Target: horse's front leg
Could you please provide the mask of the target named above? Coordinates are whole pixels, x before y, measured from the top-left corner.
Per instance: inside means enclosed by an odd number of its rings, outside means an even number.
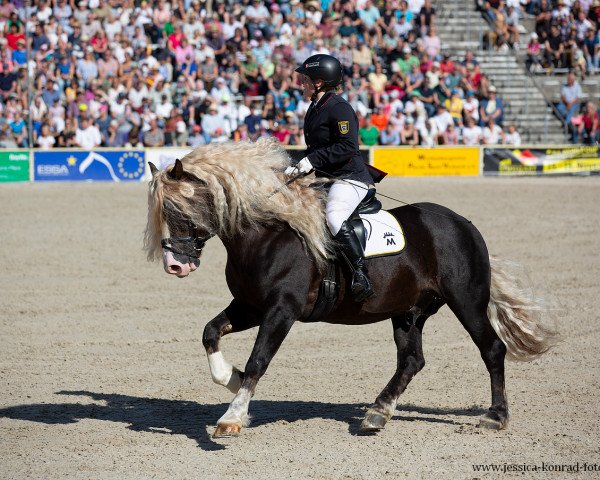
[[[260,325],[257,338],[251,354],[247,363],[241,386],[226,412],[218,421],[214,437],[234,436],[239,434],[242,426],[246,426],[248,421],[248,410],[250,401],[253,395],[258,381],[266,371],[270,362],[279,348],[297,317],[288,308],[277,306],[270,309],[264,320]]]
[[[227,362],[219,348],[219,342],[222,337],[230,333],[239,332],[254,327],[258,325],[259,317],[254,313],[250,307],[233,300],[229,306],[216,317],[206,324],[203,335],[203,344],[206,350],[211,376],[214,382],[227,388],[233,393],[237,393],[241,385],[244,373],[237,369]]]

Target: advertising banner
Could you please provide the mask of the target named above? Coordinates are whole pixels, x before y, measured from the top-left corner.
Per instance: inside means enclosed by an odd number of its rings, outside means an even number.
[[[433,148],[416,148],[406,147],[404,148],[375,148],[373,153],[374,165],[377,168],[387,172],[390,176],[478,176],[480,169],[480,153],[479,148],[472,148],[468,147],[460,148],[441,147]]]
[[[574,146],[570,147],[528,148],[484,148],[484,175],[496,175],[504,176],[527,175],[600,175],[600,148],[596,146]]]
[[[150,148],[146,149],[146,161],[152,163],[160,170],[162,170],[169,165],[174,163],[176,159],[180,159],[192,151],[193,147],[166,147],[164,148]]]
[[[34,180],[40,181],[143,181],[145,172],[145,151],[131,150],[112,150],[92,151],[70,150],[52,150],[50,151],[34,151]]]
[[[30,155],[28,151],[12,151],[0,150],[0,182],[10,182],[29,181],[30,177],[29,163],[30,159]]]

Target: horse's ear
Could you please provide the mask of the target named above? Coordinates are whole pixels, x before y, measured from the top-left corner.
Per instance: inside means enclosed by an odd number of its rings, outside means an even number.
[[[176,159],[174,166],[170,172],[169,175],[173,180],[179,181],[183,176],[184,171],[183,168],[182,162],[178,159]]]
[[[152,177],[156,176],[159,170],[158,169],[152,162],[148,162],[149,167],[152,175]]]

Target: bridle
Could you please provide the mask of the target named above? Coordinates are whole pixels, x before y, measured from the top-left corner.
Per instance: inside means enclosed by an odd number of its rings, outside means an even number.
[[[162,239],[161,242],[162,248],[176,254],[189,257],[198,260],[207,241],[215,235],[213,234],[209,234],[205,236],[200,235],[196,226],[188,218],[188,236],[182,237],[171,237]]]

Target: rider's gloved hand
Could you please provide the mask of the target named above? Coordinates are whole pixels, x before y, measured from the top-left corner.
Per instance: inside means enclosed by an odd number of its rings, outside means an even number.
[[[310,173],[314,168],[306,156],[302,160],[300,160],[296,166],[291,166],[286,168],[285,174],[289,176],[293,175],[302,174],[300,173],[306,174]]]

